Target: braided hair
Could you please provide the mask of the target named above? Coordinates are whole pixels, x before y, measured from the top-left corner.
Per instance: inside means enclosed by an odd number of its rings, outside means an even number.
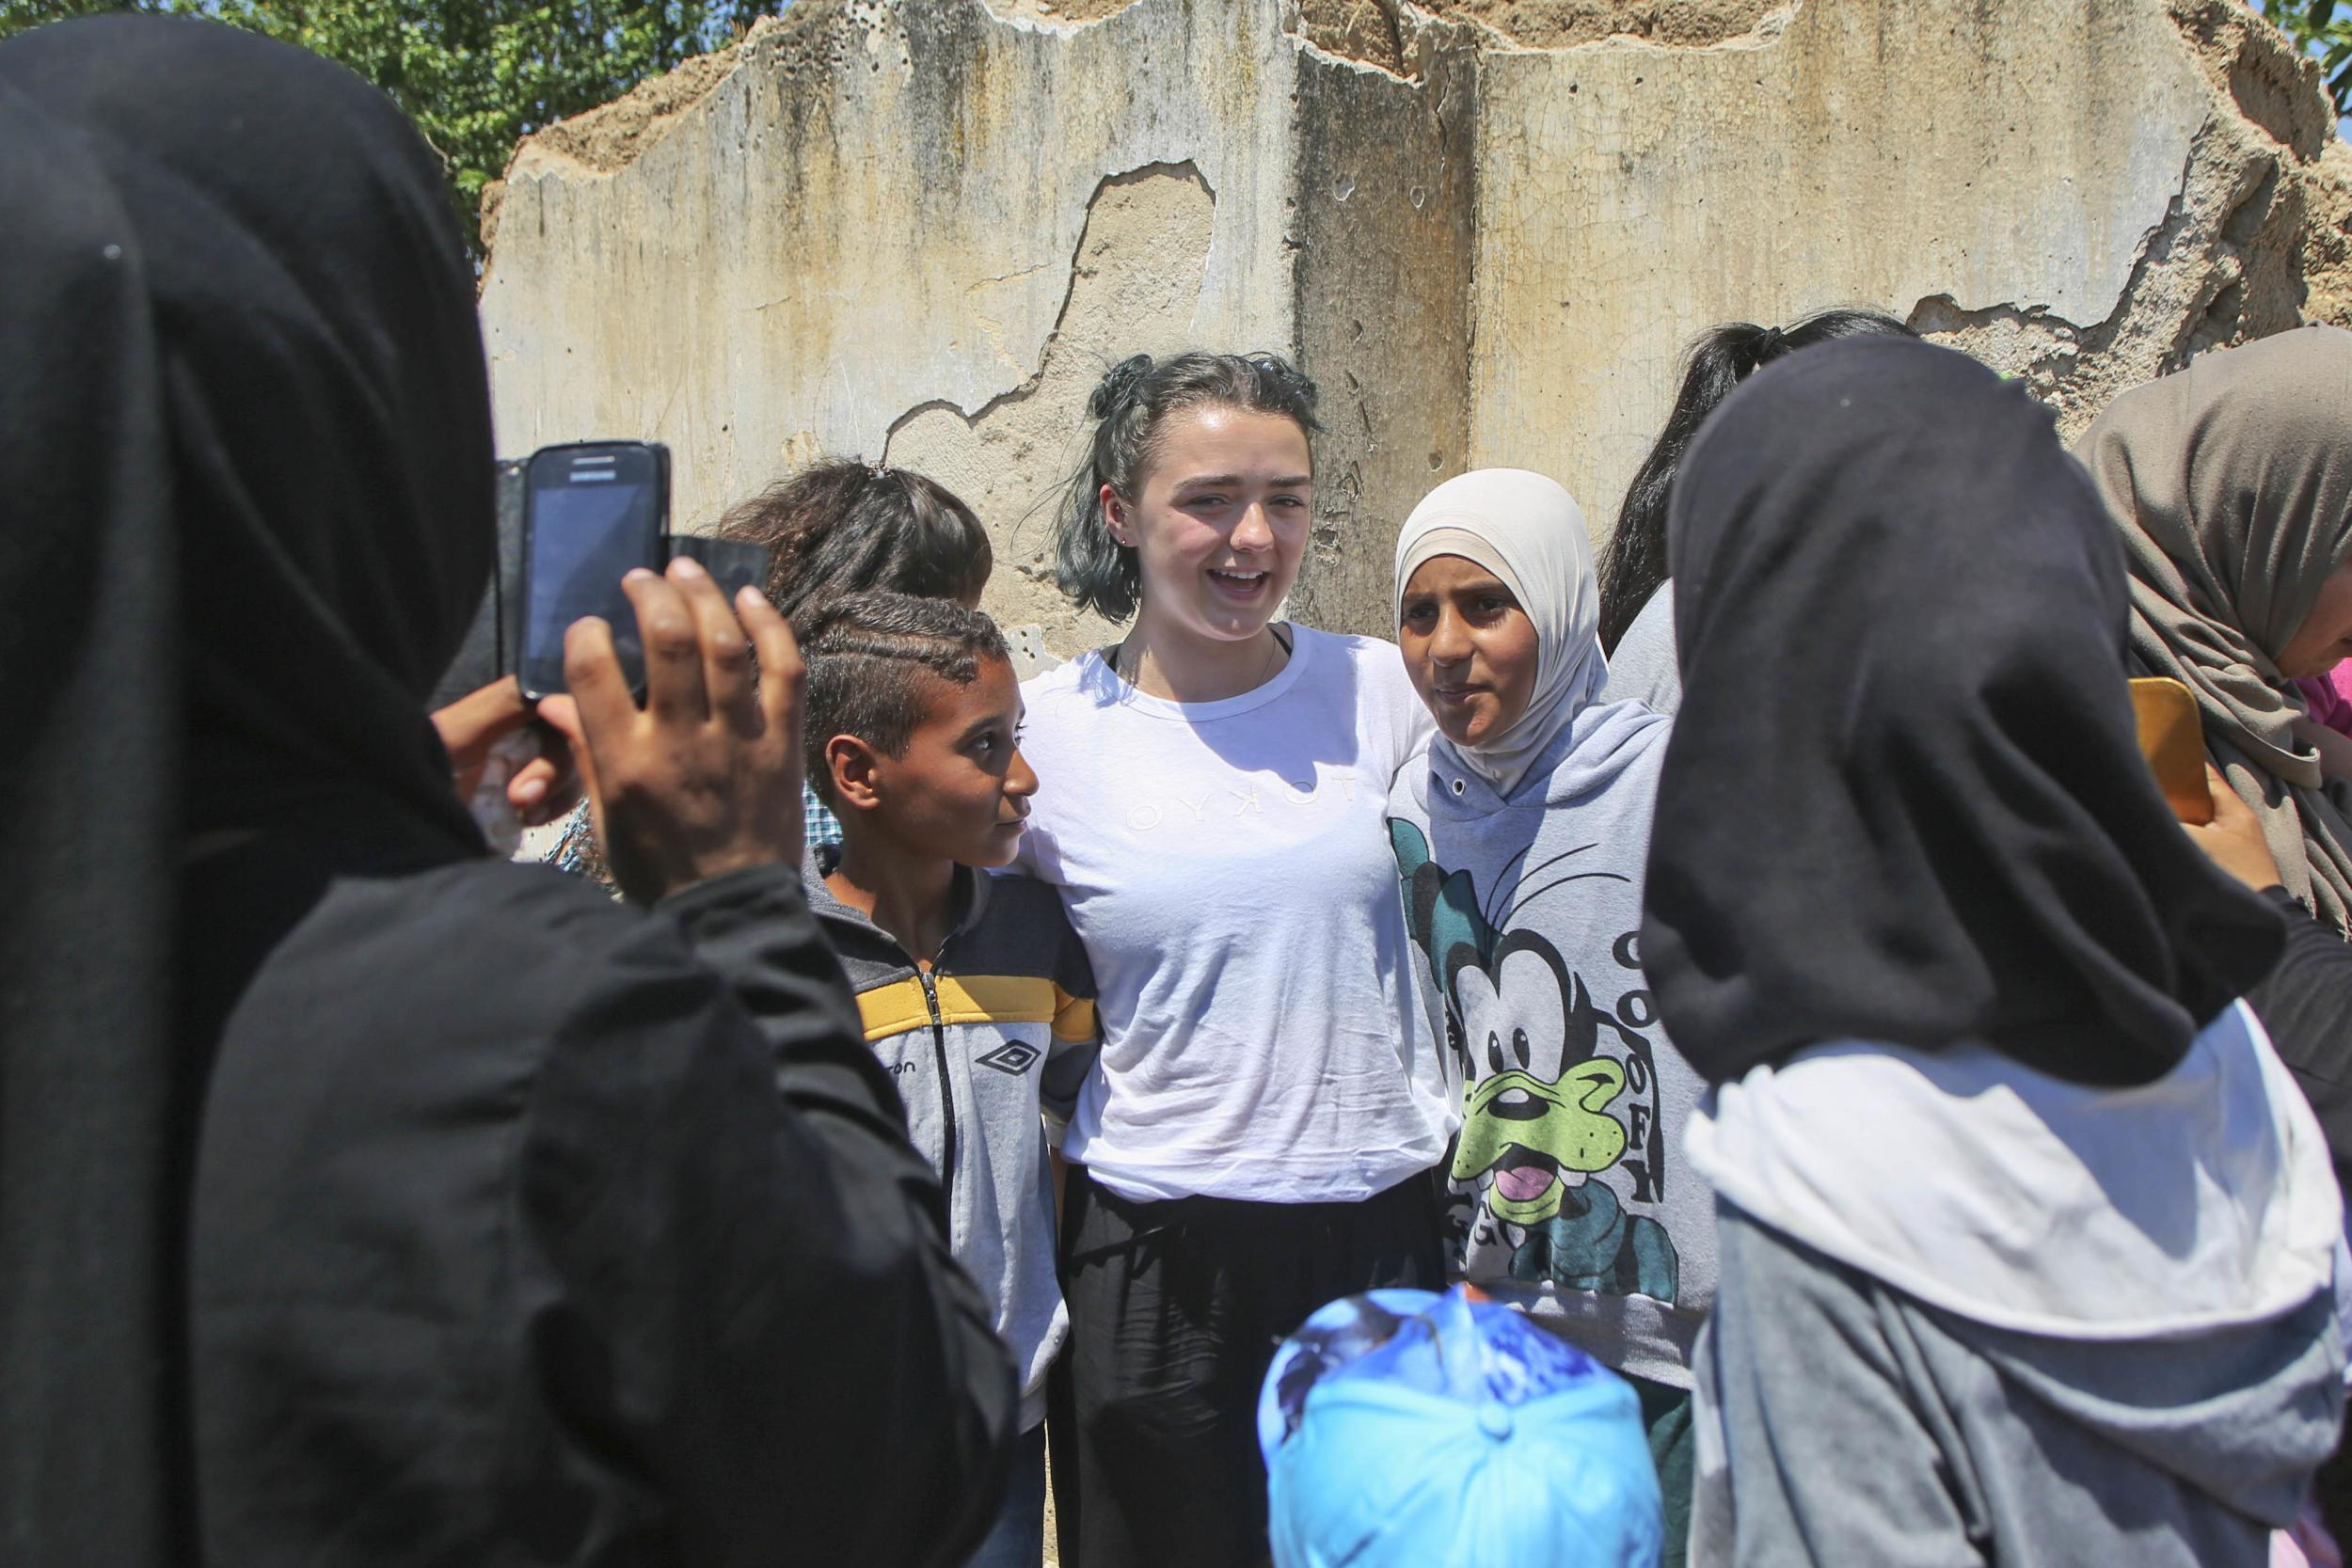
[[[991,617],[949,600],[878,591],[851,594],[806,609],[796,626],[807,669],[803,740],[808,784],[829,806],[834,803],[824,747],[835,736],[851,735],[885,755],[901,756],[928,712],[924,684],[930,677],[967,687],[978,678],[984,662],[1009,662],[1009,647]]]

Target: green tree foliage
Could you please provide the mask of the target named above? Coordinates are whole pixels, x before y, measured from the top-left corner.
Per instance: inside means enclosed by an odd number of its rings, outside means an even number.
[[[2339,0],[2266,0],[2261,8],[2302,51],[2320,60],[2326,83],[2339,118],[2352,116],[2352,15]]]
[[[476,217],[484,186],[501,176],[518,138],[552,121],[611,101],[641,81],[738,38],[757,15],[781,8],[786,0],[0,0],[0,36],[69,16],[123,9],[203,14],[295,43],[340,61],[387,92],[406,111],[443,158],[469,242],[478,244]]]

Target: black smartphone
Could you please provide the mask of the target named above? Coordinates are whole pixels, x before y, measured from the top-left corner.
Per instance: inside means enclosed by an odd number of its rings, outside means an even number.
[[[660,568],[669,511],[668,450],[652,442],[592,442],[542,448],[530,458],[524,475],[524,540],[521,592],[523,612],[516,666],[524,696],[532,700],[564,690],[564,644],[565,630],[583,615],[605,618],[633,691],[644,689],[643,652],[633,611],[619,583],[633,567]]]
[[[763,546],[703,535],[672,534],[668,540],[664,562],[684,556],[699,562],[709,574],[730,604],[742,588],[753,587],[765,593],[773,560],[772,551]]]

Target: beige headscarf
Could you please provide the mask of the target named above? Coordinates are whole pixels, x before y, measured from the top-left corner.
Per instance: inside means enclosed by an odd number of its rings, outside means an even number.
[[[2076,444],[2123,535],[2130,573],[2132,654],[2149,672],[2184,681],[2199,697],[2208,752],[2238,795],[2262,815],[2266,841],[2290,893],[2340,930],[2352,929],[2352,788],[2323,779],[2319,755],[2296,735],[2304,706],[2273,661],[2311,611],[2325,578],[2352,550],[2352,332],[2312,326],[2200,358],[2186,370],[2122,394]]]
[[[1527,708],[1504,732],[1475,748],[1464,746],[1454,753],[1507,800],[1551,743],[1600,692],[1608,673],[1597,637],[1598,595],[1583,514],[1567,490],[1548,477],[1522,469],[1483,468],[1445,481],[1422,499],[1402,527],[1396,546],[1393,604],[1401,606],[1408,580],[1424,562],[1446,554],[1465,558],[1490,571],[1509,589],[1536,631],[1537,673]]]

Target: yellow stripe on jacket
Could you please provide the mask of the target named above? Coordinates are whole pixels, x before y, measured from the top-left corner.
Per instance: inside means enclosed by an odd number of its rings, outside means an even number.
[[[1086,1041],[1095,1038],[1098,1027],[1093,1002],[1073,996],[1042,976],[980,975],[937,975],[933,982],[942,1024],[1047,1022],[1057,1039]],[[856,997],[868,1044],[929,1024],[933,1020],[921,978],[912,976],[862,992]]]

